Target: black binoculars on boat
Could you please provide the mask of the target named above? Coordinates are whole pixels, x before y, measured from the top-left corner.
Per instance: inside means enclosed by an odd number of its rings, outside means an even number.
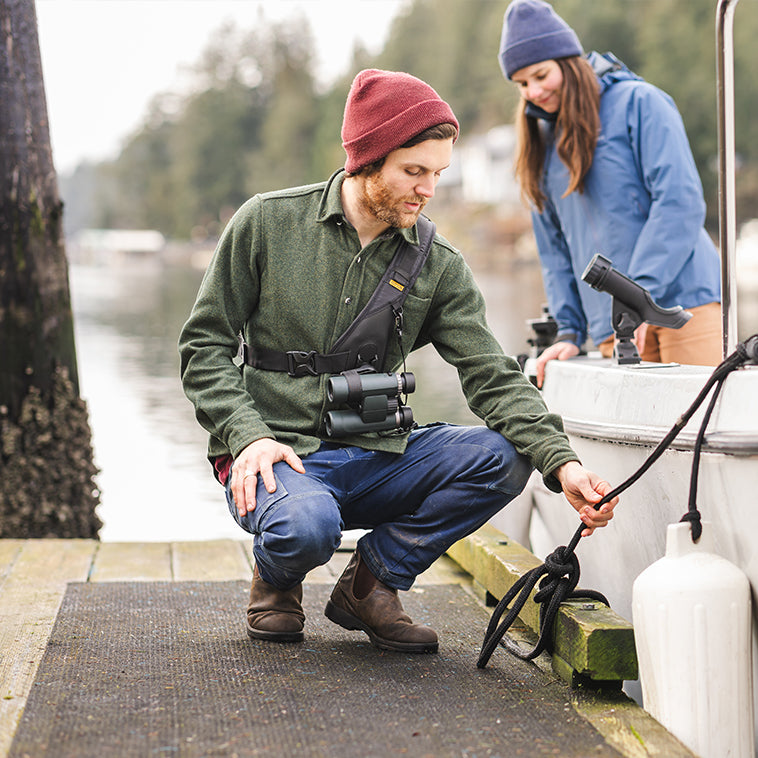
[[[334,437],[355,433],[392,430],[409,431],[414,422],[412,410],[403,404],[400,396],[415,391],[415,377],[411,372],[393,373],[379,373],[369,366],[342,372],[329,378],[327,385],[327,397],[331,403],[343,403],[351,406],[351,410],[333,410],[326,413],[325,422],[327,434]]]
[[[597,253],[590,262],[581,278],[596,290],[609,293],[613,296],[612,315],[612,324],[618,340],[614,353],[619,364],[635,364],[640,362],[640,358],[632,339],[635,329],[644,322],[658,326],[676,329],[681,327],[693,316],[680,306],[669,308],[663,308],[657,305],[647,290],[623,274],[614,269],[611,261]]]

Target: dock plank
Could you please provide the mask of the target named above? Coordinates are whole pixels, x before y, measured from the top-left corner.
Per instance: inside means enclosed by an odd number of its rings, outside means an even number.
[[[16,545],[3,543],[4,566],[11,567],[2,584],[2,601],[0,613],[0,714],[0,756],[7,753],[50,634],[68,582],[86,582],[97,544],[94,540],[24,540],[20,552],[16,552]]]
[[[308,573],[304,581],[305,584],[334,584],[339,575],[330,562],[324,565],[317,567]]]
[[[180,542],[171,544],[172,576],[174,581],[212,581],[249,580],[253,572],[249,558],[250,550],[247,542],[232,540],[215,540],[203,542]]]
[[[460,567],[457,563],[447,556],[443,555],[424,572],[418,576],[414,585],[445,584],[456,584],[469,585],[471,579],[470,575]]]
[[[117,581],[172,581],[172,572],[171,543],[161,543],[103,542],[96,553],[90,575],[91,582]]]
[[[0,592],[4,582],[10,574],[13,566],[20,555],[25,544],[24,540],[4,539],[0,541]]]

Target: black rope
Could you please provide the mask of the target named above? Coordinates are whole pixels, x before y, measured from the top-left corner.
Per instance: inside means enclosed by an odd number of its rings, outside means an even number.
[[[523,608],[536,585],[541,582],[533,600],[540,604],[540,620],[538,640],[531,650],[526,650],[507,637],[503,644],[511,653],[524,660],[531,660],[545,650],[552,650],[552,635],[555,618],[562,602],[571,599],[590,599],[610,605],[601,593],[591,590],[574,591],[578,584],[580,572],[578,559],[574,552],[586,526],[583,522],[577,529],[568,545],[559,547],[545,559],[545,563],[523,574],[498,603],[488,625],[477,664],[477,668],[485,668],[492,654]],[[731,372],[748,362],[758,362],[758,334],[737,345],[735,351],[716,367],[704,386],[688,409],[684,412],[640,467],[627,479],[607,494],[594,506],[596,510],[619,495],[637,481],[659,458],[686,425],[711,391],[716,386],[696,439],[694,461],[698,461],[707,425],[726,378]],[[697,471],[693,462],[688,513],[681,521],[690,521],[694,540],[699,539],[701,528],[699,514],[695,506],[697,486]]]
[[[702,531],[701,514],[697,507],[697,491],[700,462],[700,456],[706,430],[720,393],[724,385],[726,377],[722,377],[716,385],[707,408],[697,436],[694,448],[693,461],[691,472],[687,512],[681,517],[680,522],[689,522],[691,531],[692,540],[696,543],[700,538]]]

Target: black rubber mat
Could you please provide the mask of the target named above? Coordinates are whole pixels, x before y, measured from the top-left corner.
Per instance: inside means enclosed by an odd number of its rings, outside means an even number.
[[[566,685],[499,649],[485,671],[475,668],[488,613],[458,585],[427,586],[402,595],[404,607],[415,620],[431,624],[440,634],[440,654],[417,655],[382,652],[372,647],[363,633],[345,631],[322,616],[330,588],[311,584],[305,587],[306,641],[290,644],[248,641],[243,627],[248,585],[242,582],[167,583],[98,583],[69,585],[9,754],[13,757],[96,758],[143,756],[308,756],[341,757],[409,755],[414,757],[617,756],[598,733],[569,706]]]

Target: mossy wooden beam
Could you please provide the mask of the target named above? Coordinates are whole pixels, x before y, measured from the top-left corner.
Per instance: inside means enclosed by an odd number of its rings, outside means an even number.
[[[638,672],[632,625],[602,603],[581,601],[566,601],[562,604],[555,621],[553,667],[556,672],[573,686],[590,683],[604,685],[637,678]],[[486,525],[448,550],[448,555],[473,577],[494,599],[499,600],[522,575],[541,564],[536,556],[492,526]],[[518,618],[535,633],[539,633],[539,606],[531,598],[525,605]]]

